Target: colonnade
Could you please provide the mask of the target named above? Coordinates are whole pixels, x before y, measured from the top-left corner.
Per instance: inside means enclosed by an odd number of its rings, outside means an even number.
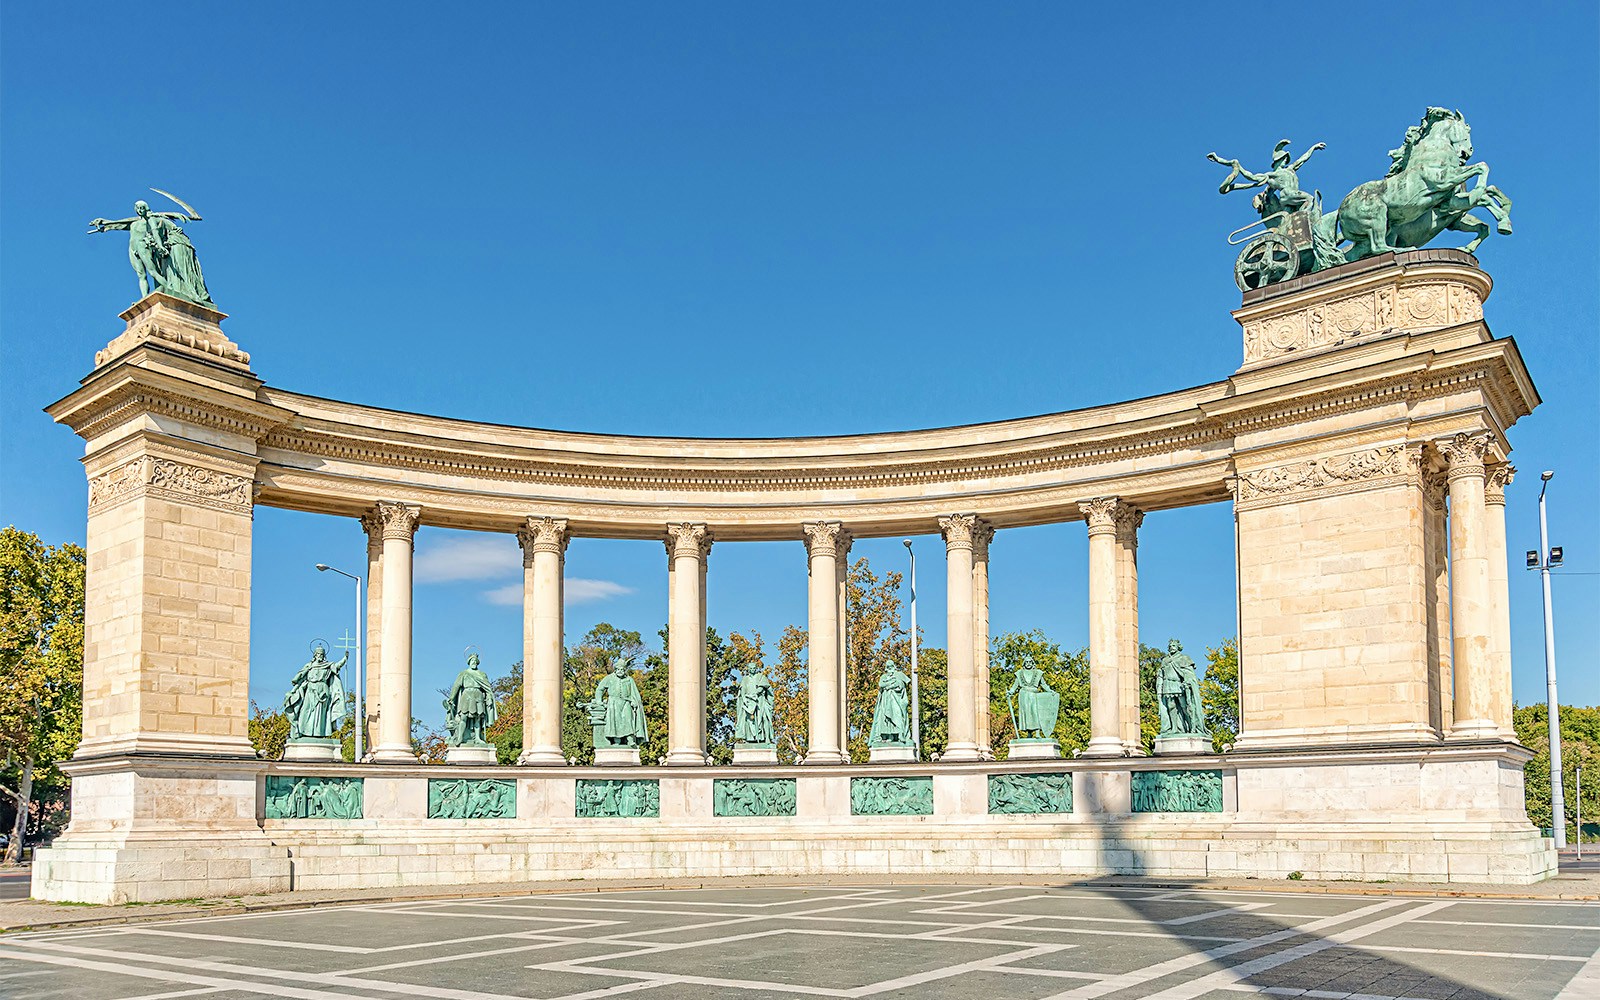
[[[1510,639],[1504,489],[1515,472],[1509,464],[1485,465],[1490,436],[1458,433],[1420,457],[1418,483],[1427,501],[1422,536],[1429,679],[1436,702],[1432,725],[1442,739],[1511,739]],[[1118,497],[1097,497],[1077,504],[1087,529],[1091,736],[1082,757],[1141,755],[1137,549],[1144,512]],[[410,740],[413,539],[423,511],[418,505],[382,500],[360,519],[368,536],[368,723],[374,732],[373,761],[413,762]],[[974,514],[950,514],[935,519],[946,546],[947,761],[974,761],[993,757],[989,719],[989,552],[996,528]],[[524,765],[565,764],[561,747],[565,552],[572,535],[564,518],[529,517],[517,533],[524,557]],[[842,521],[821,520],[800,525],[808,567],[808,764],[847,764],[847,570],[853,535]],[[706,588],[713,529],[702,522],[663,525],[669,581],[667,765],[703,765],[706,761]]]

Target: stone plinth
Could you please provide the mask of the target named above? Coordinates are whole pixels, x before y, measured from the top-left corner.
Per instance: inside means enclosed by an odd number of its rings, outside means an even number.
[[[168,351],[189,355],[213,363],[248,372],[250,358],[220,330],[220,324],[227,314],[157,291],[146,296],[120,315],[127,325],[123,333],[95,355],[96,368],[110,364],[144,344],[155,344]]]
[[[640,750],[636,747],[595,747],[595,764],[602,766],[632,766],[636,767],[640,765]]]
[[[770,744],[736,744],[733,751],[733,765],[774,765],[778,763],[776,748]]]
[[[1013,740],[1008,743],[1008,759],[1018,760],[1058,759],[1062,756],[1059,742],[1053,739],[1032,739],[1027,738]]]
[[[283,759],[287,761],[314,761],[325,762],[340,761],[342,754],[341,741],[335,738],[303,737],[289,741],[286,745]]]
[[[491,746],[482,747],[476,746],[452,746],[447,748],[446,755],[446,762],[452,764],[484,765],[495,764],[497,760],[495,748]]]
[[[884,745],[869,747],[869,763],[903,763],[917,761],[916,753],[914,747],[903,745]]]
[[[1153,754],[1158,755],[1185,754],[1201,754],[1214,752],[1214,741],[1208,736],[1185,736],[1158,737],[1154,742]]]

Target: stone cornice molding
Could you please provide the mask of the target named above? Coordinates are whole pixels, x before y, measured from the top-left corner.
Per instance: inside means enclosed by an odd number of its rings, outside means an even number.
[[[1504,506],[1506,502],[1505,490],[1512,482],[1516,471],[1514,466],[1507,462],[1503,462],[1487,467],[1485,490],[1485,500],[1486,504]]]
[[[1118,497],[1099,497],[1078,503],[1078,509],[1087,522],[1087,532],[1090,537],[1105,534],[1114,534],[1118,531],[1117,519],[1119,509],[1124,506]]]
[[[1490,446],[1494,440],[1494,435],[1488,432],[1461,432],[1439,443],[1439,450],[1446,460],[1448,482],[1467,477],[1483,478],[1485,474],[1484,460]]]
[[[708,557],[713,539],[708,525],[701,523],[684,523],[667,524],[666,529],[668,550],[671,558],[692,558],[698,561]]]
[[[541,552],[563,556],[570,541],[567,519],[530,516],[517,532],[517,540],[523,551],[526,559],[530,561],[535,554]]]
[[[946,545],[947,552],[963,550],[971,551],[974,547],[974,536],[978,529],[979,519],[974,514],[956,514],[937,517],[937,523]]]
[[[153,496],[185,504],[238,513],[252,512],[254,481],[248,477],[195,465],[154,455],[142,455],[115,466],[92,477],[89,482],[89,512],[95,513],[129,500]]]
[[[395,539],[412,542],[419,523],[422,508],[418,505],[385,500],[376,502],[374,509],[382,524],[382,533],[385,540]]]

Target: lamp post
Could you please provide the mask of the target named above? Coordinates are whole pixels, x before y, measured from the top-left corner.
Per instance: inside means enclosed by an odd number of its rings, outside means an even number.
[[[359,762],[363,759],[364,742],[363,738],[366,721],[366,714],[364,704],[364,654],[362,642],[359,637],[356,641],[357,662],[355,674],[356,710],[357,718],[353,727],[354,735],[354,761]],[[355,626],[357,637],[363,635],[363,582],[362,578],[331,566],[319,563],[314,567],[320,572],[331,571],[354,581],[356,597],[355,604]]]
[[[1551,802],[1554,839],[1558,850],[1566,846],[1564,797],[1561,752],[1559,707],[1550,576],[1550,568],[1561,564],[1562,552],[1560,547],[1551,548],[1548,539],[1545,494],[1554,472],[1546,470],[1541,475],[1541,489],[1538,500],[1540,540],[1540,550],[1528,553],[1527,568],[1540,570],[1542,582],[1544,622],[1544,642],[1547,688],[1548,734],[1550,749]]]
[[[911,683],[911,724],[914,753],[920,758],[920,705],[918,671],[918,639],[916,609],[916,593],[915,558],[911,539],[902,539],[907,551],[910,565],[909,577],[910,597],[910,641],[911,661],[910,665]]]

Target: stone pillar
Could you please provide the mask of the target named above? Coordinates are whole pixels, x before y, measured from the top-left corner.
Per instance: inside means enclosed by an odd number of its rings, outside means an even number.
[[[375,738],[380,726],[382,641],[382,577],[383,521],[374,508],[361,516],[360,522],[367,539],[366,607],[364,700],[365,728],[362,742],[369,757],[376,743]]]
[[[1140,644],[1138,621],[1138,581],[1137,562],[1138,530],[1144,518],[1143,512],[1120,503],[1115,514],[1116,611],[1119,709],[1118,714],[1120,734],[1129,755],[1145,755],[1141,725]]]
[[[528,765],[560,765],[566,762],[561,746],[564,637],[563,606],[564,576],[564,554],[570,537],[566,520],[548,517],[529,517],[517,536],[523,552],[524,572],[524,629],[523,749],[517,763]]]
[[[379,738],[372,754],[373,761],[407,763],[417,761],[411,742],[412,701],[411,696],[412,671],[413,605],[412,585],[413,542],[421,511],[419,506],[380,500],[375,509],[382,522],[382,638],[383,658],[380,679],[381,696]]]
[[[992,525],[980,522],[974,532],[972,591],[973,595],[973,645],[975,669],[975,686],[976,740],[983,759],[993,759],[990,724],[989,630],[989,551],[995,532]]]
[[[1499,463],[1487,468],[1485,500],[1488,543],[1488,573],[1493,644],[1490,671],[1490,717],[1504,739],[1516,739],[1513,723],[1512,669],[1505,489],[1512,481],[1516,469],[1508,463]]]
[[[841,754],[846,763],[850,759],[848,722],[849,662],[850,637],[848,626],[848,590],[849,556],[853,540],[848,530],[842,530],[835,540],[835,565],[837,581],[838,606],[837,627],[838,639],[837,678],[837,729]]]
[[[808,555],[808,748],[805,759],[806,764],[832,764],[846,762],[840,727],[840,659],[841,643],[839,551],[842,537],[849,542],[840,521],[824,521],[802,524]]]
[[[1126,753],[1119,721],[1120,710],[1117,617],[1116,535],[1118,510],[1122,506],[1118,498],[1097,498],[1079,505],[1087,520],[1089,547],[1089,624],[1091,723],[1091,739],[1082,753],[1086,756],[1122,756]]]
[[[704,523],[680,523],[667,526],[667,537],[671,558],[669,577],[670,597],[668,640],[669,680],[669,748],[665,763],[671,765],[702,766],[706,763],[705,746],[705,721],[706,699],[705,682],[704,561],[711,544],[711,533]]]
[[[1446,483],[1444,470],[1425,468],[1420,476],[1424,501],[1424,602],[1430,726],[1441,739],[1449,732],[1453,724],[1452,645],[1450,635],[1450,591],[1448,567],[1448,524],[1446,510]]]
[[[1500,730],[1492,718],[1494,631],[1489,568],[1490,546],[1486,510],[1484,457],[1492,438],[1487,432],[1471,434],[1461,432],[1440,446],[1447,460],[1447,485],[1449,500],[1451,604],[1455,672],[1454,721],[1450,736],[1456,739],[1498,738]]]
[[[980,523],[973,514],[939,516],[938,523],[946,544],[947,562],[947,665],[948,743],[942,761],[968,761],[981,759],[977,741],[976,720],[973,595],[974,536]]]

